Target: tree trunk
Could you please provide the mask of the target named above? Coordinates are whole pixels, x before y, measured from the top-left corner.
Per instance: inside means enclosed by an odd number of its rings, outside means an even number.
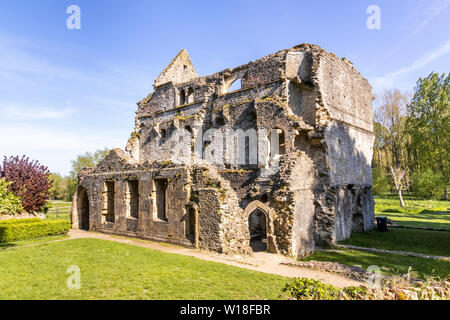
[[[448,190],[446,185],[444,188],[444,200],[446,200],[447,202],[448,198]]]
[[[397,190],[400,203],[400,207],[401,205],[402,209],[405,205],[402,195],[402,189],[399,189]]]

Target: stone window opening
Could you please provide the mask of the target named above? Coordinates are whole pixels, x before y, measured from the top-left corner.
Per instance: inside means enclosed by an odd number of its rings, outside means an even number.
[[[179,92],[179,105],[183,105],[187,103],[186,100],[186,94],[184,90],[182,88]]]
[[[269,149],[268,147],[269,155],[269,159],[271,160],[278,157],[280,155],[282,155],[286,153],[286,143],[285,134],[283,130],[278,128],[274,129],[271,129],[268,136],[268,141]]]
[[[196,211],[193,207],[189,207],[186,214],[185,219],[185,236],[192,242],[196,241],[195,240],[196,234],[196,228],[197,222],[196,215]]]
[[[114,223],[115,221],[115,182],[113,181],[106,181],[104,185],[104,213],[105,221],[108,222]]]
[[[190,87],[187,92],[186,99],[186,103],[193,103],[194,101],[194,92],[193,88]]]
[[[139,211],[139,184],[138,180],[129,180],[127,182],[126,195],[125,199],[126,203],[126,207],[127,217],[132,218],[138,219]]]
[[[153,182],[152,194],[153,204],[153,215],[155,219],[154,220],[168,222],[167,213],[167,193],[168,179],[154,179]]]
[[[225,91],[225,93],[236,91],[242,89],[242,78],[237,78],[231,82],[228,86]]]

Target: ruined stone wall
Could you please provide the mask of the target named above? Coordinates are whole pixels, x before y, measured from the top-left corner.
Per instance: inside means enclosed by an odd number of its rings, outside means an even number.
[[[339,58],[330,53],[321,52],[317,76],[319,81],[321,104],[325,109],[325,115],[329,120],[324,131],[327,154],[330,169],[329,196],[334,198],[335,214],[335,233],[332,237],[333,242],[348,238],[352,232],[364,231],[372,228],[374,223],[373,202],[371,192],[371,162],[373,149],[372,94],[372,90],[367,80],[363,78],[348,60]]]
[[[351,233],[370,229],[373,225],[373,200],[371,195],[372,119],[372,95],[370,86],[347,60],[338,58],[317,46],[303,44],[287,50],[283,50],[248,64],[198,78],[186,52],[181,51],[155,81],[154,91],[138,103],[135,127],[126,148],[128,155],[119,150],[114,151],[94,169],[80,175],[79,191],[87,190],[91,212],[90,229],[175,243],[229,254],[250,252],[249,214],[258,209],[266,215],[268,250],[294,256],[307,256],[318,246],[326,246],[349,237]],[[167,179],[167,222],[155,219],[155,181],[159,179]],[[137,219],[127,217],[130,196],[126,182],[131,179],[139,181],[139,214]],[[105,221],[105,181],[115,181],[114,205],[116,214],[114,223]],[[257,133],[256,150],[240,152],[245,139],[241,139],[237,132],[249,135],[252,130]],[[272,129],[280,130],[282,147],[277,155],[272,154],[268,133]],[[187,235],[187,212],[195,212],[196,230],[194,239]],[[241,79],[242,88],[229,93],[229,88],[236,79]],[[207,135],[209,129],[219,129],[219,140]],[[74,225],[79,214],[75,210]],[[226,135],[231,131],[236,135]]]

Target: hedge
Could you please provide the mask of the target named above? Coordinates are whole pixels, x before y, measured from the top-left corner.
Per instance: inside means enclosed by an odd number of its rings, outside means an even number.
[[[43,221],[42,219],[38,218],[26,218],[24,219],[14,219],[0,220],[0,225],[11,224],[15,224],[32,223],[37,223]]]
[[[45,221],[32,221],[27,223],[19,222],[21,220],[17,220],[16,223],[0,223],[0,243],[5,243],[23,240],[27,240],[31,239],[40,238],[47,236],[63,234],[67,233],[70,229],[71,223],[68,221],[61,220]]]

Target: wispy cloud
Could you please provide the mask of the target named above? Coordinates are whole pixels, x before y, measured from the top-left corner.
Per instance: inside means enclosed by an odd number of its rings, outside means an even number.
[[[75,113],[77,110],[73,108],[56,109],[52,108],[44,107],[33,107],[31,108],[27,106],[11,106],[1,107],[0,105],[0,119],[10,119],[8,118],[27,120],[42,120],[63,119],[67,118]]]
[[[419,24],[408,34],[391,50],[384,55],[384,59],[390,57],[397,53],[402,48],[418,34],[423,30],[434,20],[446,10],[450,5],[450,0],[425,0],[427,1],[422,1],[417,5],[414,6],[416,11],[420,12],[419,15],[421,20]],[[412,24],[412,22],[408,22]]]
[[[435,50],[414,61],[409,65],[387,74],[381,77],[377,77],[373,79],[372,83],[375,90],[394,86],[397,79],[414,71],[418,70],[423,67],[429,64],[435,60],[449,53],[450,53],[450,40],[445,42],[442,46]]]

